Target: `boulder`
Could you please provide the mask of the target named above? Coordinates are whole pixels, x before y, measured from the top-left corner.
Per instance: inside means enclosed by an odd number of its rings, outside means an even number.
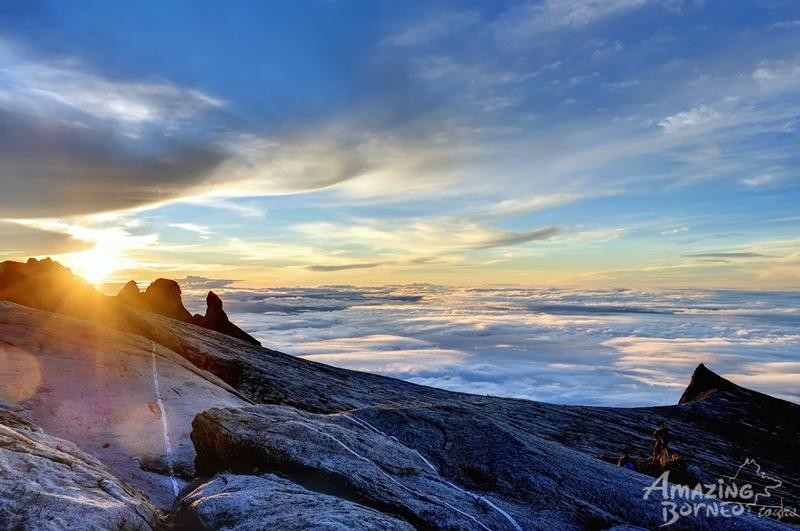
[[[412,531],[413,527],[404,521],[341,498],[308,490],[295,483],[272,474],[267,474],[260,476],[223,473],[203,482],[180,498],[171,519],[173,526],[179,529],[213,530],[222,529],[252,530],[277,529],[288,531],[323,530],[337,531],[362,530],[387,530]]]
[[[127,530],[152,530],[159,521],[159,513],[148,501],[145,495],[118,477],[96,459],[80,450],[71,442],[48,435],[39,428],[7,409],[0,408],[0,529],[39,530],[90,529]]]
[[[416,528],[435,529],[474,529],[484,527],[499,530],[514,529],[512,517],[506,519],[501,512],[478,506],[475,497],[450,484],[425,463],[424,458],[398,443],[364,429],[344,416],[327,416],[304,413],[295,409],[278,406],[254,406],[234,409],[210,409],[198,415],[193,423],[192,439],[198,452],[196,468],[198,474],[209,475],[227,470],[240,474],[267,472],[280,474],[307,489],[346,499],[385,513],[399,516]]]

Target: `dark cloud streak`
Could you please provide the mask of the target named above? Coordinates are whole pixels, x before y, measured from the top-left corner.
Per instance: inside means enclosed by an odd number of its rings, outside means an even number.
[[[336,265],[312,265],[306,266],[307,270],[318,272],[332,272],[355,269],[365,269],[378,267],[385,264],[378,262],[374,262],[372,263],[356,263]]]
[[[176,198],[201,185],[209,179],[212,171],[224,160],[223,155],[210,146],[181,144],[163,137],[160,142],[149,141],[147,146],[137,145],[136,141],[123,138],[105,128],[73,122],[49,120],[26,114],[0,110],[0,174],[3,178],[0,209],[7,218],[44,217],[84,214],[130,208]]]
[[[471,248],[476,250],[517,245],[534,241],[545,240],[562,233],[562,229],[555,227],[547,227],[521,233],[508,235],[490,239],[476,244]]]
[[[189,275],[182,279],[177,280],[182,289],[197,290],[204,290],[223,289],[239,281],[238,280],[228,279],[217,279],[199,276],[193,276]]]
[[[92,247],[92,243],[77,239],[68,234],[40,229],[9,222],[0,221],[0,253],[19,255],[26,257],[32,254],[36,256],[67,253],[85,250]]]
[[[762,254],[753,252],[711,252],[709,253],[694,253],[681,255],[684,257],[698,258],[715,259],[725,259],[748,258],[766,257]]]

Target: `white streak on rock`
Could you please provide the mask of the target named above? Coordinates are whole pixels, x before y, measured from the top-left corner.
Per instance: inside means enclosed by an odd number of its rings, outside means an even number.
[[[337,438],[330,434],[322,431],[314,427],[307,423],[299,421],[290,421],[290,422],[301,425],[313,431],[331,439],[353,455],[363,461],[373,465],[381,474],[404,490],[408,491],[414,495],[423,499],[426,497],[434,498],[434,499],[458,513],[468,518],[487,531],[492,531],[479,521],[473,516],[465,512],[442,500],[430,495],[423,495],[405,486],[383,470],[381,467],[368,458],[361,455]]]
[[[472,497],[478,501],[483,501],[493,508],[507,519],[517,531],[524,531],[521,527],[508,513],[497,506],[487,498],[484,496],[478,495],[468,490],[462,488],[456,485],[449,481],[446,480],[444,481],[457,490]]]
[[[514,528],[518,531],[522,531],[521,526],[505,511],[496,505],[487,498],[476,494],[461,488],[448,481],[444,480],[449,484],[461,492],[470,496],[476,500],[484,502],[491,507],[509,521]],[[359,425],[400,443],[396,437],[388,435],[375,427],[365,420],[361,419],[349,414],[345,414],[344,416]],[[432,470],[438,474],[438,470],[417,450],[406,446],[408,448],[419,456]]]
[[[364,420],[348,414],[344,414],[345,418],[349,419],[365,428],[370,429],[376,433],[402,444],[398,439],[383,432]],[[418,456],[434,473],[438,474],[438,469],[417,450],[406,446],[408,448]]]
[[[155,351],[157,345],[153,342],[151,351],[152,361],[152,370],[155,394],[160,413],[162,427],[162,431],[166,453],[166,460],[169,474],[175,496],[177,496],[180,490],[174,474],[173,457],[172,447],[170,441],[167,417],[160,390]]]

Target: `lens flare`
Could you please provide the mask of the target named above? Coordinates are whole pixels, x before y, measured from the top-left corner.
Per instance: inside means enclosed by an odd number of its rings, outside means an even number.
[[[33,396],[37,391],[41,382],[41,371],[38,359],[21,348],[10,346],[0,346],[0,401],[12,403],[19,403]]]

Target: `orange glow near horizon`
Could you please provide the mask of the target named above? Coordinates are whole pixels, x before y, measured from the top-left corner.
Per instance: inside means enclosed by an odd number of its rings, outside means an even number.
[[[91,249],[84,251],[68,255],[64,255],[62,259],[65,265],[71,269],[75,274],[80,276],[90,283],[94,285],[100,284],[110,279],[120,266],[120,262],[118,258],[118,254],[115,250],[106,248],[98,244]]]

